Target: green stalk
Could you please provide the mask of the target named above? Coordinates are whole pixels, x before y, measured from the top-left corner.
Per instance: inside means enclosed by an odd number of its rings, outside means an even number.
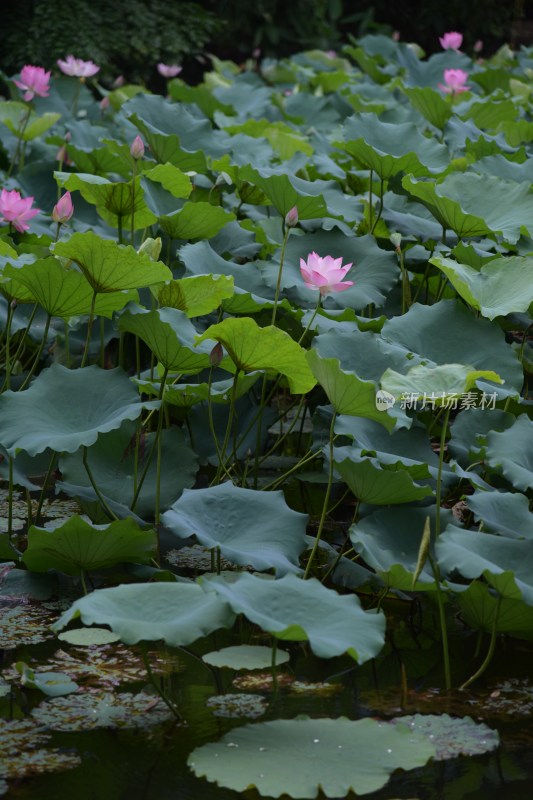
[[[439,458],[436,491],[436,508],[435,531],[435,535],[438,540],[441,530],[441,503],[442,481],[442,474],[443,468],[446,437],[451,409],[451,404],[446,408],[442,426],[441,435],[440,439]]]
[[[333,479],[333,453],[334,427],[337,414],[333,411],[329,435],[329,459],[328,482],[318,529],[312,551],[305,569],[304,580],[308,578],[312,567],[313,562],[317,552],[327,514]]]
[[[459,687],[459,691],[463,691],[480,677],[485,671],[489,665],[493,657],[496,643],[497,633],[497,624],[502,600],[502,596],[499,594],[497,601],[497,605],[492,626],[491,637],[487,654],[483,662],[475,673]]]
[[[31,380],[38,366],[47,338],[50,324],[51,320],[51,316],[48,314],[45,326],[43,336],[36,355],[31,368],[22,385],[19,387],[19,391],[23,390],[27,387]]]
[[[177,719],[181,721],[182,718],[174,704],[169,700],[154,677],[149,661],[145,644],[142,642],[141,647],[143,661],[148,677],[150,683],[168,708]]]
[[[82,446],[83,456],[83,464],[92,487],[93,488],[102,507],[107,516],[112,520],[117,520],[119,519],[115,513],[111,510],[99,489],[96,483],[91,470],[88,464],[87,453],[87,446]]]
[[[155,507],[154,515],[156,524],[159,524],[160,514],[160,484],[161,472],[162,450],[162,434],[161,436],[162,427],[164,403],[163,397],[164,395],[166,379],[168,374],[169,368],[166,366],[162,375],[159,394],[158,398],[161,403],[158,416],[158,424],[156,434],[157,443],[156,466],[156,484]]]
[[[24,160],[21,151],[22,139],[31,115],[31,108],[28,104],[27,112],[21,120],[20,128],[17,134],[17,146],[14,154],[9,166],[6,178],[11,177],[15,164],[20,158],[19,171],[23,168]]]
[[[9,455],[8,460],[9,465],[8,468],[8,510],[7,531],[9,539],[11,541],[13,530],[12,531],[13,514],[13,491],[14,487],[13,474],[13,457]]]
[[[57,457],[57,453],[53,451],[45,477],[39,498],[37,507],[35,515],[35,524],[39,525],[40,516],[44,502],[46,490],[47,490],[51,475],[54,468]]]
[[[445,688],[448,692],[451,688],[451,674],[448,637],[445,606],[440,583],[440,570],[430,555],[428,555],[428,560],[432,569],[433,575],[435,580],[437,600],[439,615],[439,621],[441,632],[442,647],[445,679]]]
[[[301,344],[311,327],[316,317],[321,306],[322,295],[319,293],[318,297],[318,301],[314,311],[307,325],[299,339],[297,344],[301,345]]]
[[[15,365],[22,352],[24,345],[25,340],[33,322],[35,316],[38,309],[38,304],[36,303],[33,308],[27,325],[23,333],[18,345],[17,349],[13,358],[13,362]],[[0,392],[4,390],[5,386],[5,382],[0,391]]]
[[[5,378],[4,385],[7,390],[10,390],[11,367],[10,341],[12,320],[14,312],[14,303],[16,306],[16,301],[14,300],[8,304],[8,312],[5,333],[6,344],[5,349],[5,361],[6,365],[5,370]]]
[[[223,444],[221,448],[221,459],[217,471],[215,479],[215,483],[219,483],[222,474],[225,470],[225,456],[234,420],[238,378],[240,370],[237,369],[234,376],[231,398],[225,434]]]
[[[381,178],[380,183],[380,200],[379,204],[378,213],[374,222],[369,233],[373,234],[376,227],[381,217],[383,209],[384,187],[384,180],[385,179]]]
[[[95,306],[97,294],[96,290],[93,290],[93,294],[91,302],[90,313],[88,323],[87,335],[85,345],[83,356],[81,364],[81,368],[85,367],[88,358],[91,339],[93,322],[94,322],[95,310]]]
[[[286,247],[291,228],[283,222],[283,239],[280,257],[280,262],[277,279],[273,309],[272,311],[271,324],[273,327],[275,324],[281,283]]]
[[[373,169],[370,169],[369,186],[369,197],[368,201],[369,207],[369,230],[373,231],[374,227],[373,220]]]

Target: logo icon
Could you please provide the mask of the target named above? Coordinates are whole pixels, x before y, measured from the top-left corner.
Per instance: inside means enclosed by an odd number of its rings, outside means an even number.
[[[395,397],[390,393],[384,390],[377,390],[375,402],[377,410],[382,411],[386,411],[394,406],[395,401]]]

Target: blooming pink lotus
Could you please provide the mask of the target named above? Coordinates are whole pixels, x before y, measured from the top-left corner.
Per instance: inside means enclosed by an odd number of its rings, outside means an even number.
[[[70,192],[67,191],[60,199],[53,209],[52,214],[52,220],[59,224],[65,224],[72,216],[74,211],[74,207],[72,203]]]
[[[30,65],[25,65],[22,69],[20,75],[20,80],[15,80],[14,82],[18,88],[24,91],[23,98],[26,101],[31,101],[35,95],[46,98],[49,94],[49,84],[51,72],[46,72],[43,67],[39,67]]]
[[[444,77],[445,85],[439,83],[438,87],[446,93],[451,93],[452,95],[468,91],[470,87],[465,85],[468,78],[468,73],[460,69],[449,69],[444,71]]]
[[[165,64],[161,62],[157,64],[157,69],[160,75],[166,78],[171,78],[175,77],[182,71],[182,67],[174,64],[170,65]]]
[[[3,188],[0,195],[0,209],[1,221],[7,222],[15,227],[16,231],[23,232],[28,230],[29,226],[26,222],[39,213],[39,209],[31,209],[34,199],[33,195],[23,199],[17,190],[9,191]]]
[[[459,50],[462,44],[463,40],[463,36],[460,32],[446,32],[442,37],[439,37],[439,41],[443,49]]]
[[[344,281],[342,280],[353,264],[351,263],[342,266],[342,257],[336,259],[331,256],[320,257],[315,251],[308,255],[307,262],[302,257],[300,260],[300,268],[302,276],[307,287],[314,290],[319,290],[321,295],[324,296],[333,291],[342,291],[346,290],[353,285],[353,281]]]
[[[61,71],[66,75],[81,78],[93,77],[101,68],[91,61],[86,61],[76,58],[72,55],[68,55],[65,60],[59,59],[58,58],[57,63]]]

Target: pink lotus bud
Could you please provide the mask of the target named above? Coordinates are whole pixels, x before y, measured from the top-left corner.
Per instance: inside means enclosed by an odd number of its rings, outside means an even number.
[[[136,160],[143,158],[145,151],[145,146],[143,141],[138,134],[134,139],[131,145],[130,149],[130,153],[132,157]]]
[[[483,42],[482,40],[478,40],[474,43],[473,47],[473,51],[477,54],[479,54],[483,48]]]
[[[157,64],[157,69],[160,75],[168,79],[175,77],[182,71],[182,67],[178,65],[174,64],[167,65],[161,62]]]
[[[298,223],[298,210],[296,206],[293,206],[287,213],[285,217],[285,225],[290,228],[295,227]]]
[[[72,217],[74,210],[73,204],[72,204],[70,192],[67,191],[60,199],[53,209],[52,214],[52,220],[59,224],[64,224]]]
[[[396,42],[399,42],[401,37],[400,31],[396,30],[392,33],[392,40]]]
[[[125,82],[125,79],[123,75],[119,75],[114,81],[111,88],[115,89],[119,88],[123,86]]]
[[[221,362],[223,358],[223,349],[221,344],[217,343],[213,348],[210,353],[209,358],[210,362],[213,367],[217,367]]]

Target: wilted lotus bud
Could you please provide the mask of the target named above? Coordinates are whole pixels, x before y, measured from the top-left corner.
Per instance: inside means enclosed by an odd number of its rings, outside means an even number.
[[[99,104],[100,110],[103,111],[107,110],[109,108],[110,102],[109,98],[106,94],[101,100]]]
[[[145,151],[145,146],[143,141],[138,134],[134,139],[131,145],[130,149],[130,153],[132,157],[136,160],[143,158]]]
[[[137,252],[141,255],[145,254],[149,256],[152,260],[157,261],[159,258],[162,248],[162,239],[159,237],[155,239],[151,238],[147,238],[142,244],[139,248]]]
[[[296,206],[293,206],[287,213],[285,217],[285,225],[290,228],[295,227],[298,223],[298,210]]]
[[[393,232],[390,236],[390,240],[396,250],[399,250],[401,246],[402,238],[401,234],[397,232]]]
[[[52,214],[52,219],[55,223],[62,224],[66,223],[73,215],[74,209],[71,199],[70,192],[67,191],[60,199],[53,209]]]
[[[210,362],[213,367],[217,367],[221,362],[223,358],[223,349],[221,344],[217,343],[213,348],[210,353],[209,358]]]

